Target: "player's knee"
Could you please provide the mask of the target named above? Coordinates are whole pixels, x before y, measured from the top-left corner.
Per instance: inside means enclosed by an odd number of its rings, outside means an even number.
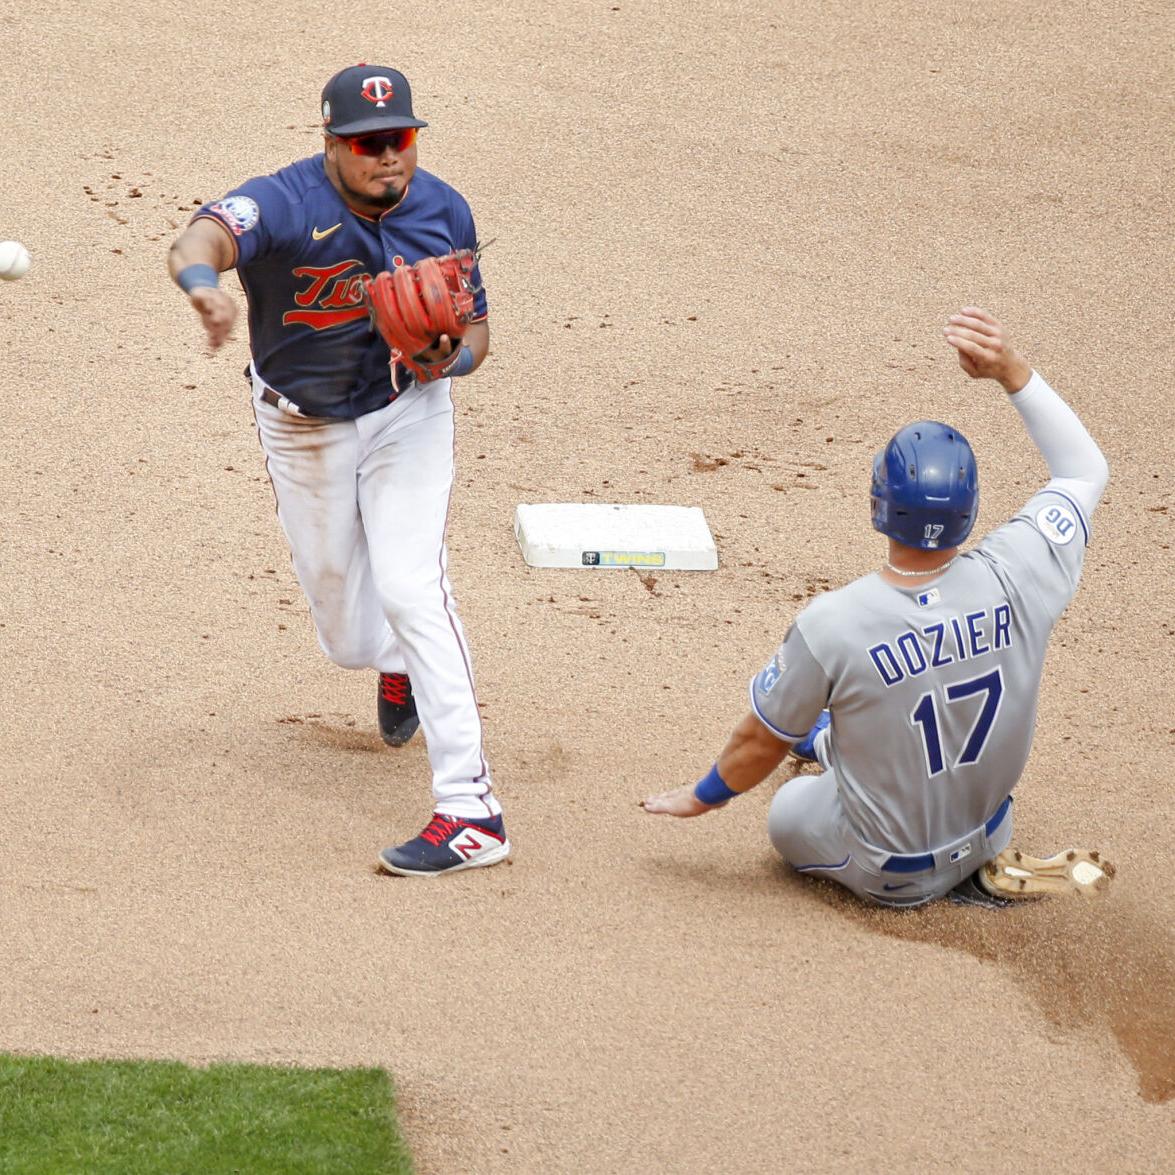
[[[376,587],[383,610],[393,627],[443,603],[443,596],[439,578],[424,582],[394,573],[386,573],[376,577]]]
[[[769,808],[767,823],[768,836],[774,848],[784,859],[793,865],[806,863],[811,859],[813,834],[827,825],[828,789],[836,789],[830,773],[821,776],[800,775],[787,782],[776,791]]]
[[[789,860],[789,831],[792,826],[786,807],[782,807],[773,802],[769,809],[767,824],[768,837],[775,851],[785,860]]]
[[[371,667],[377,651],[369,641],[357,638],[353,633],[329,633],[320,629],[318,633],[320,647],[329,660],[340,667],[348,669],[363,669]]]

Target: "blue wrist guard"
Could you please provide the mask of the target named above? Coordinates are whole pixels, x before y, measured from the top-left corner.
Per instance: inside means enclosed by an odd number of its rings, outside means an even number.
[[[471,350],[468,346],[462,345],[456,361],[447,373],[451,377],[458,377],[467,375],[472,371],[474,364],[474,357]]]
[[[188,265],[176,275],[176,283],[189,295],[197,288],[206,287],[217,288],[219,284],[219,276],[216,270],[210,265],[200,263]]]
[[[706,776],[698,782],[694,789],[695,798],[708,805],[715,805],[724,803],[740,794],[729,788],[718,773],[717,764],[714,764]]]

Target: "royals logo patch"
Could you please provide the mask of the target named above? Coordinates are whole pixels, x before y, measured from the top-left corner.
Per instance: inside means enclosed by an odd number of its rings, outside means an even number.
[[[782,677],[786,670],[786,666],[776,657],[761,671],[758,681],[758,687],[763,694],[769,694]]]
[[[256,202],[249,197],[237,195],[228,197],[211,205],[209,210],[218,216],[225,225],[235,236],[239,236],[253,228],[259,222],[260,210]]]

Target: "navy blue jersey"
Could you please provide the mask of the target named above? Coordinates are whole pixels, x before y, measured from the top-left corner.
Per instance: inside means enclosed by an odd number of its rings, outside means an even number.
[[[296,404],[308,415],[350,419],[384,406],[412,382],[412,374],[400,364],[392,372],[388,345],[371,327],[361,295],[361,278],[460,248],[476,249],[476,230],[467,202],[455,189],[418,167],[400,203],[377,218],[369,218],[351,209],[329,181],[321,154],[293,163],[271,175],[251,179],[220,200],[204,205],[192,218],[213,217],[232,234],[237,248],[236,267],[248,300],[250,342],[254,366],[264,382]],[[475,318],[484,319],[488,313],[484,290],[475,297]],[[472,280],[480,288],[481,274],[475,267]]]

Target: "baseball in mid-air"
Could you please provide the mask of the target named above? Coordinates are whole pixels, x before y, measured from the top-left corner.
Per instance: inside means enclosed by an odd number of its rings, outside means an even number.
[[[21,278],[29,269],[31,262],[30,256],[26,248],[20,242],[8,240],[0,243],[0,280],[11,281]]]

